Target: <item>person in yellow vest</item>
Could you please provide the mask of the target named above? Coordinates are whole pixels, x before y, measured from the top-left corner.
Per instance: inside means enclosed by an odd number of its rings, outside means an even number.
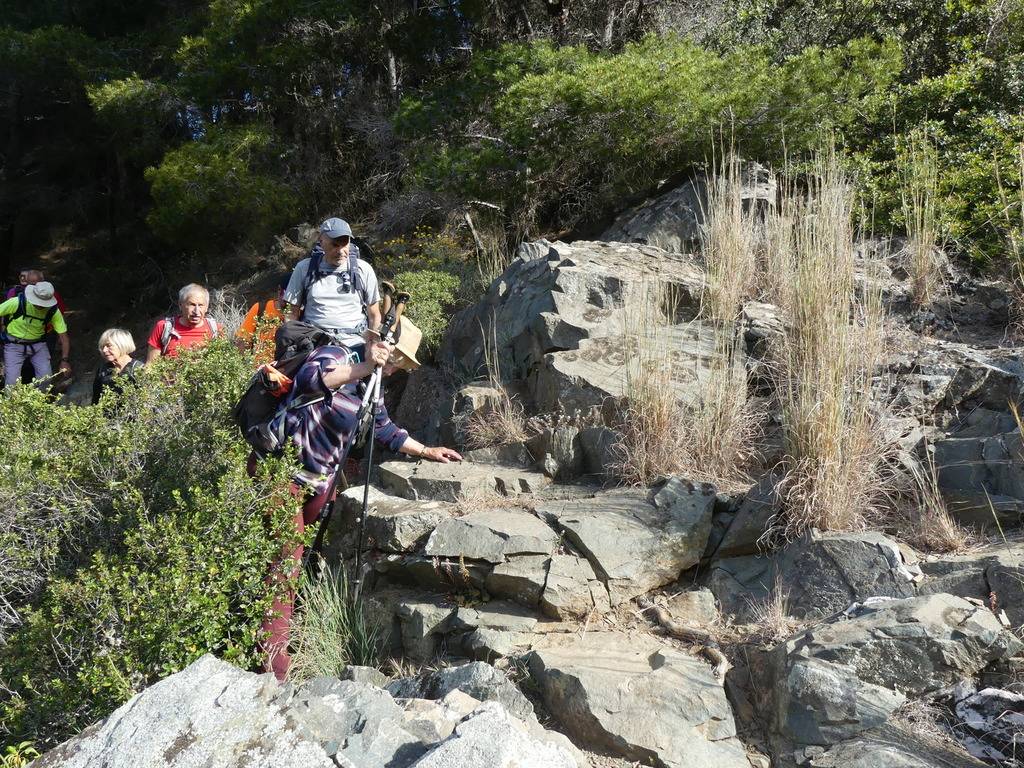
[[[22,293],[0,304],[0,317],[7,317],[4,347],[5,388],[12,386],[18,381],[23,363],[27,360],[31,362],[35,379],[47,378],[52,374],[51,357],[45,338],[47,327],[51,326],[58,336],[62,356],[59,369],[70,374],[70,343],[65,320],[58,306],[53,285],[47,281],[26,285]]]

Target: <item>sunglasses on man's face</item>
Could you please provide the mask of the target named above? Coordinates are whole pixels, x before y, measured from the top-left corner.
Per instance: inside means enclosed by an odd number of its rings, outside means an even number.
[[[344,236],[339,238],[331,238],[331,242],[334,246],[339,248],[343,247],[349,243],[350,238],[348,236]]]

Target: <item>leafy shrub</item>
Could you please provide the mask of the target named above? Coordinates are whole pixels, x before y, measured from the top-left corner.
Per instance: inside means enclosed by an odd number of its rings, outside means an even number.
[[[158,159],[168,137],[180,132],[178,114],[182,106],[179,96],[164,84],[157,81],[145,80],[134,74],[126,78],[87,86],[86,90],[92,109],[114,142],[127,153],[144,161]]]
[[[103,716],[147,684],[180,669],[208,651],[244,666],[256,664],[259,629],[268,602],[264,581],[268,565],[281,548],[271,534],[286,532],[295,504],[287,494],[289,462],[264,462],[255,481],[246,476],[247,447],[238,437],[227,413],[251,372],[251,361],[222,340],[175,360],[162,360],[146,369],[139,387],[120,396],[110,393],[99,406],[65,410],[30,388],[18,388],[0,402],[0,415],[7,437],[0,448],[0,465],[19,469],[2,473],[0,496],[16,506],[4,506],[2,556],[35,564],[38,577],[12,592],[19,623],[9,635],[0,665],[0,721],[13,740],[29,737],[49,746]],[[8,516],[26,521],[12,529]]]
[[[767,159],[782,155],[784,140],[791,152],[815,143],[823,126],[841,128],[856,120],[863,98],[888,87],[901,67],[898,47],[861,40],[828,50],[811,48],[776,65],[764,49],[743,47],[721,56],[681,39],[649,37],[615,55],[596,54],[581,47],[555,48],[547,43],[508,46],[478,56],[454,95],[449,87],[428,99],[408,98],[400,106],[396,124],[410,139],[425,135],[414,155],[413,182],[428,188],[445,188],[460,199],[481,198],[531,220],[534,213],[553,225],[569,225],[614,206],[624,196],[652,188],[658,179],[705,159],[717,130],[731,124],[737,141],[748,154]]]
[[[147,169],[145,178],[150,183],[154,206],[146,220],[158,236],[180,247],[201,247],[203,238],[248,238],[254,240],[282,229],[295,217],[296,197],[289,187],[263,169],[263,165],[272,152],[272,138],[269,132],[258,127],[210,129],[205,136],[166,153],[158,166]]]
[[[378,271],[381,276],[392,281],[398,289],[409,292],[412,298],[405,312],[423,333],[421,349],[429,355],[439,347],[452,312],[470,297],[476,269],[469,263],[470,255],[451,235],[421,225],[407,236],[397,237],[385,242],[381,249]]]

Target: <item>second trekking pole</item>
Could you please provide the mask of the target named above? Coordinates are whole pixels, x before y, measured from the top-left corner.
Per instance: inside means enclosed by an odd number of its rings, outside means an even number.
[[[383,373],[382,366],[377,366],[368,386],[366,395],[369,399],[369,407],[365,410],[366,416],[369,420],[363,495],[358,521],[355,578],[354,590],[357,598],[361,593],[363,574],[362,554],[363,549],[365,522],[368,512],[368,500],[374,450],[381,384]],[[390,292],[385,295],[385,311],[380,330],[381,340],[393,346],[396,340],[395,332],[410,296],[405,292],[394,292],[393,300],[388,300],[391,296]]]

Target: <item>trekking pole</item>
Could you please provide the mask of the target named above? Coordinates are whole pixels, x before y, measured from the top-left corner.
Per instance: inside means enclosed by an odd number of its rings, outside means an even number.
[[[369,437],[367,443],[367,455],[362,504],[358,520],[355,579],[354,587],[356,600],[361,593],[363,576],[362,557],[365,523],[368,512],[368,499],[376,433],[376,422],[383,371],[382,366],[377,366],[368,388],[371,398],[369,402]],[[407,292],[394,292],[392,286],[386,286],[392,290],[385,294],[385,310],[380,332],[381,341],[391,344],[395,343],[395,331],[410,297]]]

